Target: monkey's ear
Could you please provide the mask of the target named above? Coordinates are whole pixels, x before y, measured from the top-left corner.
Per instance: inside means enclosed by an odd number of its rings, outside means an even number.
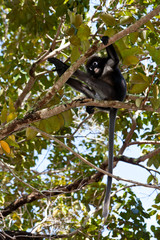
[[[104,45],[107,45],[109,38],[108,36],[103,36],[101,39]]]

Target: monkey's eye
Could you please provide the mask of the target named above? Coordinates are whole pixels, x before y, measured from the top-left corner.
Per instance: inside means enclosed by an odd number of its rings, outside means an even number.
[[[91,64],[95,67],[98,66],[98,62],[94,62]]]

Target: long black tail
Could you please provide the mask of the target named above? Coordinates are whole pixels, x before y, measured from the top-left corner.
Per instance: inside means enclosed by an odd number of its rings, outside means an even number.
[[[110,109],[109,114],[109,149],[108,166],[108,172],[112,174],[113,168],[113,157],[114,143],[114,139],[115,123],[116,119],[117,109]],[[110,198],[112,182],[112,177],[108,176],[107,183],[106,191],[105,196],[103,207],[103,211],[102,214],[105,219],[108,216],[110,203]]]

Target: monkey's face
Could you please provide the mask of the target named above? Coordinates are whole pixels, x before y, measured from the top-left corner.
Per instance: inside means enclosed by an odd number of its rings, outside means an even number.
[[[101,60],[103,59],[97,56],[93,56],[95,57],[91,57],[88,61],[86,65],[87,72],[92,76],[95,78],[97,78],[101,76],[102,75],[105,63],[103,62],[105,61]]]

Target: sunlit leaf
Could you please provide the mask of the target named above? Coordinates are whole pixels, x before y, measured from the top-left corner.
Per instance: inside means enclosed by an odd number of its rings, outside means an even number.
[[[1,119],[1,123],[3,123],[7,121],[7,111],[8,113],[7,108],[6,102],[3,106],[3,110],[2,108],[0,119]]]
[[[152,183],[150,182],[155,179],[154,178],[152,175],[150,175],[147,180],[147,184]]]
[[[137,32],[132,32],[134,33],[130,33],[129,37],[130,35],[130,39],[133,45],[137,40],[139,35],[139,33]]]
[[[29,127],[27,128],[26,129],[26,136],[28,140],[35,138],[37,135],[37,131],[36,131],[33,129]]]
[[[84,53],[89,49],[90,45],[89,41],[87,40],[83,41],[81,43],[82,48]]]
[[[147,51],[148,49],[149,53],[152,57],[153,61],[154,61],[158,64],[156,65],[160,65],[160,56],[159,58],[160,54],[160,49],[156,49],[156,48],[149,45],[147,47]]]
[[[111,26],[115,26],[116,25],[116,21],[114,17],[112,15],[104,13],[103,13],[99,15],[101,16],[100,17],[104,23],[108,26],[108,25]]]
[[[142,100],[143,99],[137,98],[135,102],[136,106],[139,107],[141,106]]]
[[[64,112],[63,111],[62,115],[64,119],[64,126],[66,127],[70,126],[70,125],[72,121],[72,114],[71,110],[69,110]]]
[[[71,58],[71,63],[73,63],[78,59],[79,59],[80,56],[79,47],[75,46],[72,47]]]
[[[13,120],[17,117],[17,113],[13,112],[11,112],[7,117],[7,122],[9,122]]]
[[[2,148],[6,153],[10,154],[11,150],[7,142],[2,140],[1,139],[0,144]]]
[[[81,41],[80,40],[77,36],[73,35],[70,39],[71,44],[75,46],[80,46]]]
[[[152,105],[155,110],[159,108],[160,106],[160,99],[153,98],[149,101],[151,101]]]
[[[135,56],[125,56],[127,57],[123,58],[123,64],[128,66],[132,65],[136,65],[139,61],[139,59]]]
[[[151,22],[152,21],[148,21],[145,25],[151,30],[154,32],[155,31],[154,26]]]
[[[133,23],[134,19],[132,16],[123,16],[120,20],[120,24],[123,25],[129,24]]]
[[[6,140],[6,141],[9,145],[14,147],[19,148],[19,146],[15,139],[15,136],[14,135],[10,135]]]
[[[9,113],[15,112],[14,102],[13,102],[11,98],[9,98]]]
[[[130,84],[132,84],[132,86],[130,90],[130,93],[140,93],[144,91],[149,85],[149,81],[147,77],[143,74],[141,73],[137,73],[139,74],[132,74]]]
[[[81,24],[79,28],[78,29],[77,35],[81,40],[82,41],[88,40],[88,39],[90,35],[90,28],[85,24]]]

